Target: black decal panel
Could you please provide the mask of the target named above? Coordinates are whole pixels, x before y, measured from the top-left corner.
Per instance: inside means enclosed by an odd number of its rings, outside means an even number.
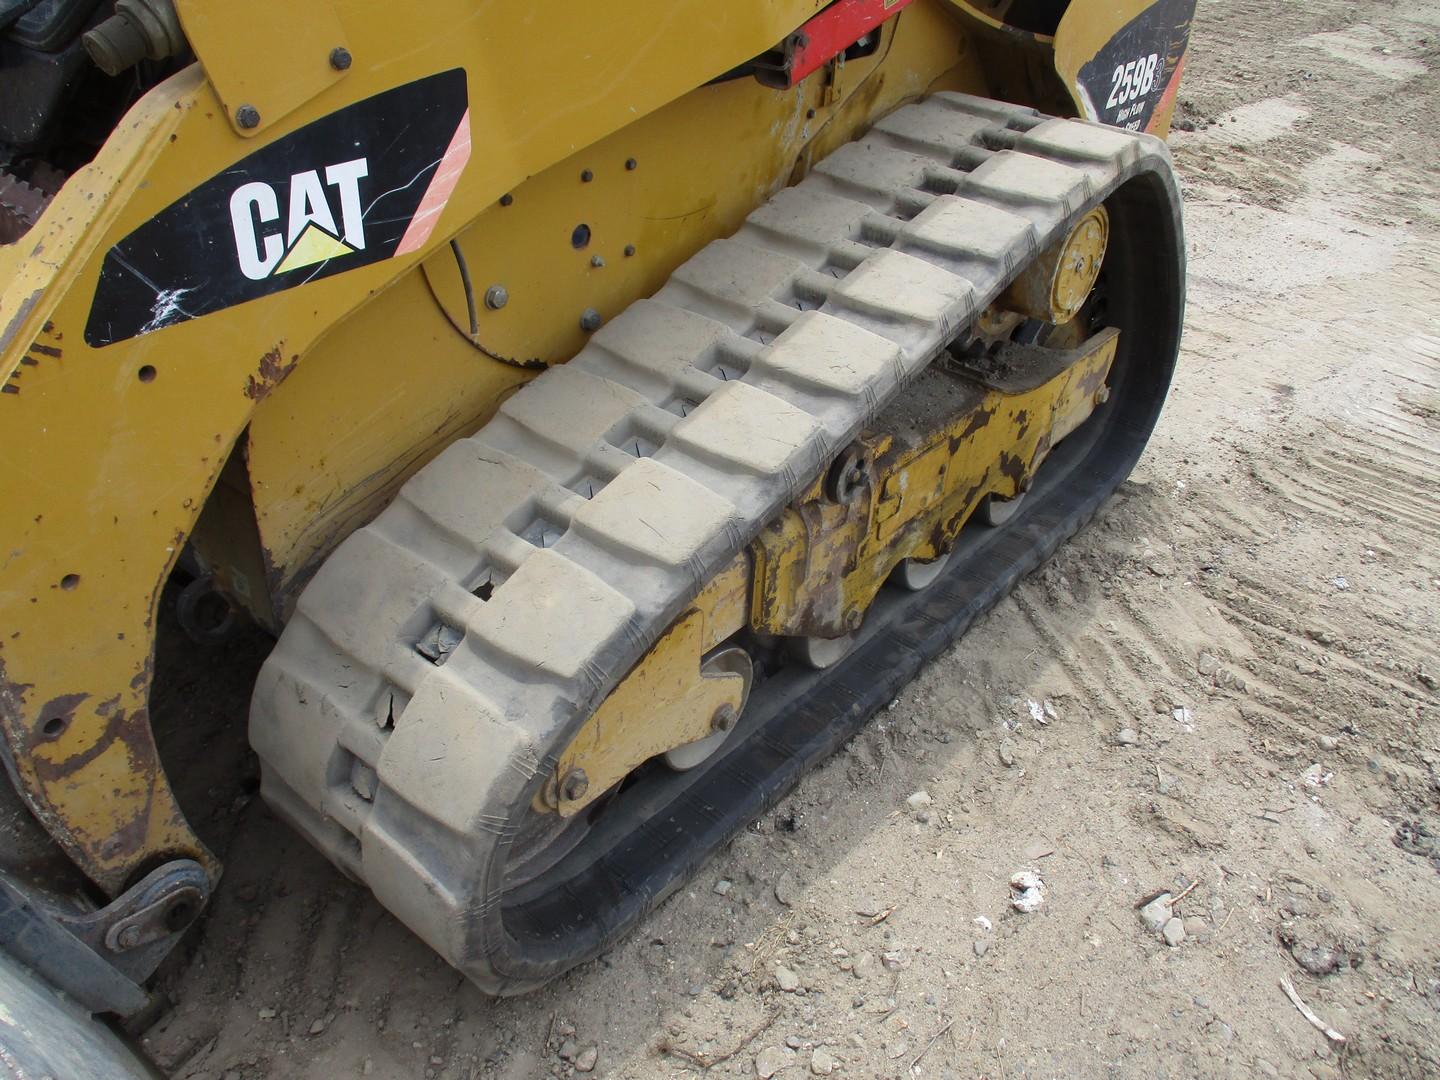
[[[85,332],[86,343],[98,348],[416,249],[426,241],[470,153],[466,85],[464,69],[453,69],[386,91],[329,115],[256,151],[202,184],[126,236],[106,253]]]
[[[1162,99],[1177,77],[1188,42],[1196,0],[1157,0],[1117,33],[1094,58],[1081,67],[1078,76],[1080,87],[1092,106],[1092,117],[1105,123],[1131,130],[1147,131]]]

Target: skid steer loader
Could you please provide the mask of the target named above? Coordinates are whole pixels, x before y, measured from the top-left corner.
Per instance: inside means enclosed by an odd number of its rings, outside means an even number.
[[[178,617],[194,634],[218,634],[240,612],[278,637],[254,689],[249,731],[270,805],[458,969],[491,994],[521,993],[598,954],[634,925],[1093,514],[1133,467],[1161,408],[1179,345],[1184,283],[1180,199],[1164,144],[1185,59],[1193,0],[816,0],[569,3],[145,0],[0,0],[0,757],[0,941],[12,970],[112,1018],[142,1015],[153,970],[204,910],[222,868],[188,825],[156,746],[149,717],[161,588],[181,580]]]

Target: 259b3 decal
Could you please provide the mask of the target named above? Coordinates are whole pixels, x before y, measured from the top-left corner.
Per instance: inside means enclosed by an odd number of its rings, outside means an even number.
[[[1167,94],[1173,94],[1183,62],[1196,0],[1157,0],[1124,26],[1092,59],[1079,69],[1078,84],[1087,117],[1131,130],[1149,130]]]
[[[182,197],[111,247],[104,261],[84,334],[94,348],[154,331],[338,273],[418,250],[427,242],[470,156],[470,135],[464,70],[454,69],[386,91],[320,119],[254,152]]]

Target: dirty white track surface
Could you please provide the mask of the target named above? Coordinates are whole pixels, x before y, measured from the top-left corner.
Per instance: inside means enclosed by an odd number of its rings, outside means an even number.
[[[578,926],[562,930],[577,942],[561,962],[517,945],[498,915],[512,839],[579,725],[703,587],[1035,256],[1063,238],[1074,221],[1127,182],[1148,172],[1174,192],[1168,152],[1161,141],[955,94],[941,94],[893,113],[750,215],[737,236],[710,244],[679,268],[656,297],[633,304],[570,361],[525,385],[475,436],[454,443],[410,480],[387,510],[344,542],[309,584],[257,683],[250,726],[267,800],[448,960],[493,994],[530,989],[585,955]],[[600,917],[592,953],[613,936],[619,913]]]
[[[1425,4],[1294,4],[1202,1],[1180,115],[1200,129],[1172,140],[1189,201],[1190,316],[1176,391],[1136,477],[1092,526],[922,676],[868,731],[611,953],[526,999],[488,1000],[261,806],[215,772],[194,805],[230,868],[199,937],[166,977],[181,1005],[147,1034],[150,1050],[179,1076],[432,1076],[534,1077],[573,1070],[560,1056],[596,1048],[595,1076],[701,1075],[698,1059],[720,1075],[755,1075],[757,1062],[792,1077],[838,1062],[840,1076],[1434,1076],[1440,1069],[1436,865],[1394,844],[1415,821],[1438,833],[1436,771],[1440,756],[1440,339],[1435,115],[1440,21]],[[244,720],[243,677],[230,696],[187,669],[193,702],[176,693],[159,719],[185,731],[175,744]],[[1152,892],[1197,884],[1180,905],[1192,934],[1175,949],[1144,932],[1131,906]],[[1040,872],[1048,895],[1037,913],[1012,913],[1007,879],[1025,867]],[[1348,1044],[1338,1053],[1279,990],[1282,977]],[[1055,711],[1044,725],[1031,718],[1030,699]],[[922,789],[932,805],[915,812],[905,799]]]

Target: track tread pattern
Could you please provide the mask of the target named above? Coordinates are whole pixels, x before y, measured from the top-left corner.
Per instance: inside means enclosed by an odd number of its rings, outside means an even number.
[[[525,805],[575,728],[703,587],[834,456],[1077,215],[1142,171],[1169,174],[1169,153],[1160,141],[958,94],[941,94],[893,113],[752,214],[735,236],[704,247],[659,290],[603,327],[571,362],[540,375],[505,403],[491,423],[451,446],[409,481],[391,507],[340,545],[308,587],[257,684],[250,723],[269,802],[434,947],[486,990],[508,993],[543,980],[545,971],[521,963],[498,915],[511,807]]]

